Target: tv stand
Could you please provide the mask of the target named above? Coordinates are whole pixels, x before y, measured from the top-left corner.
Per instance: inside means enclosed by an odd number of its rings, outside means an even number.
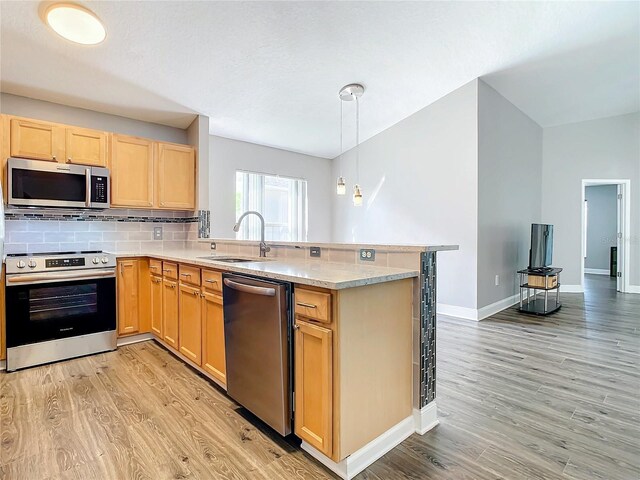
[[[560,283],[559,279],[562,268],[542,267],[544,268],[529,268],[518,271],[520,278],[520,292],[519,311],[530,314],[541,315],[548,315],[560,309],[562,305],[559,300],[559,295]],[[537,299],[537,290],[542,290],[544,293],[544,299]],[[555,299],[549,299],[549,292],[555,290]],[[534,292],[533,301],[530,297],[531,288]],[[523,298],[523,294],[526,289],[526,298]]]

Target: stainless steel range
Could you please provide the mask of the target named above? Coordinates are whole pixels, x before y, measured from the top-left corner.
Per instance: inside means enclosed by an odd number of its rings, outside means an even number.
[[[114,255],[98,251],[6,255],[6,320],[7,370],[11,371],[22,368],[115,349],[116,345],[116,260]]]

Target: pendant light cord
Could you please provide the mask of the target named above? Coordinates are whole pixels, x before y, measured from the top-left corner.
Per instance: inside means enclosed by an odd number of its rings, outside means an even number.
[[[359,184],[359,159],[360,155],[359,142],[359,117],[360,119],[359,110],[359,97],[355,95],[356,107],[356,163],[356,183]]]
[[[343,150],[343,106],[344,102],[341,98],[340,101],[340,152],[339,156],[340,170],[340,177],[342,177],[342,170],[343,168],[341,163]]]

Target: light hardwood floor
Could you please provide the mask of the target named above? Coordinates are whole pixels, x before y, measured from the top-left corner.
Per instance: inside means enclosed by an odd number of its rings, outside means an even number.
[[[565,306],[552,317],[522,316],[512,308],[479,323],[441,317],[438,321],[438,372],[437,395],[441,424],[422,437],[414,435],[358,476],[358,480],[405,479],[640,479],[640,295],[616,295],[604,278],[589,278],[587,294],[562,295]],[[0,375],[0,479],[52,479],[318,479],[337,478],[297,448],[269,432],[210,383],[151,341],[108,353]]]

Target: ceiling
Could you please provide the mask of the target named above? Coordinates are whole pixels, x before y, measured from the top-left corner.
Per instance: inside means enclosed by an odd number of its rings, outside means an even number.
[[[0,7],[0,88],[6,92],[184,128],[197,112],[210,116],[210,133],[333,159],[340,152],[338,89],[349,82],[362,82],[367,90],[361,102],[361,138],[369,138],[473,79],[481,77],[542,126],[546,126],[638,111],[640,103],[640,3],[634,2],[159,2],[85,1],[107,26],[107,40],[94,48],[71,44],[54,35],[38,18],[38,2],[1,2]],[[346,104],[345,149],[353,145],[353,104]]]

